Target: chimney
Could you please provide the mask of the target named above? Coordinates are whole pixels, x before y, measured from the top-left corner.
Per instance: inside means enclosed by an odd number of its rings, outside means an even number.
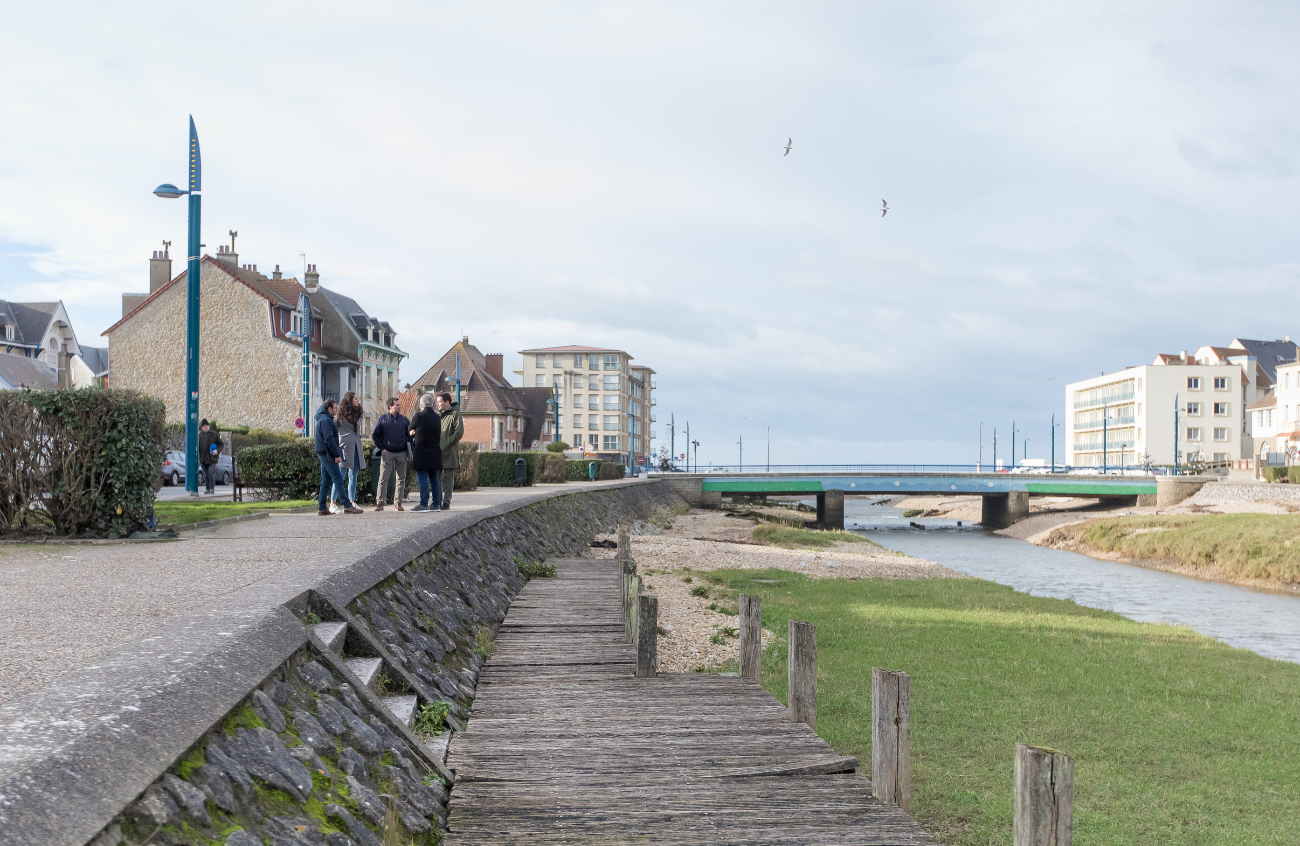
[[[150,261],[150,288],[149,293],[153,293],[168,283],[171,279],[171,262],[168,251],[153,251],[153,256]]]
[[[276,265],[273,274],[273,279],[278,280],[282,279],[282,273],[279,265]]]
[[[122,316],[124,317],[132,311],[139,307],[150,294],[146,293],[124,293],[122,295]]]
[[[304,275],[304,286],[309,293],[317,293],[319,289],[319,274],[314,264],[309,264]]]
[[[486,354],[486,373],[499,381],[504,382],[503,367],[503,354]]]
[[[238,254],[231,248],[219,244],[216,258],[220,261],[224,262],[227,266],[234,268],[238,268]]]
[[[64,389],[72,387],[70,380],[70,360],[71,354],[65,349],[61,349],[58,353],[57,388]]]
[[[1186,350],[1180,350],[1180,358],[1182,359],[1183,363],[1187,363],[1188,357]]]

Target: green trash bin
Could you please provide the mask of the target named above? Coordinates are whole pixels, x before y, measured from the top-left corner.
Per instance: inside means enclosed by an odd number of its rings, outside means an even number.
[[[597,480],[598,474],[599,462],[593,461],[589,463],[588,473],[589,475],[589,480],[593,481]]]
[[[527,460],[521,457],[516,459],[514,467],[514,480],[516,486],[525,486],[527,478]]]

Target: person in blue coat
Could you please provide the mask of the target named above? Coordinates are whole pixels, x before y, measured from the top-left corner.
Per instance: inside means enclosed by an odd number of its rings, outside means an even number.
[[[321,480],[318,497],[318,516],[332,516],[332,512],[327,509],[331,490],[338,490],[344,501],[344,513],[355,514],[364,513],[347,497],[342,474],[339,468],[344,459],[333,414],[338,404],[333,400],[325,400],[317,411],[315,419],[315,442],[316,450],[321,466]]]

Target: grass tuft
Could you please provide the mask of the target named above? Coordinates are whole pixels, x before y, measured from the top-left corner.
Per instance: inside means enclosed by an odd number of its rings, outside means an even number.
[[[755,527],[752,534],[754,540],[770,545],[787,548],[823,548],[833,546],[840,542],[851,543],[873,543],[867,539],[855,533],[839,530],[827,530],[823,531],[795,528],[773,523],[766,523]]]

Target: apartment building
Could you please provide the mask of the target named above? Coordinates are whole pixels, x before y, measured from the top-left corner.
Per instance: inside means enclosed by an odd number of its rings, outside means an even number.
[[[521,350],[522,367],[515,371],[526,388],[551,388],[559,397],[559,439],[575,447],[616,459],[641,464],[649,461],[654,437],[654,371],[645,365],[632,365],[632,357],[626,351],[590,346],[572,345]]]
[[[1300,362],[1293,361],[1277,366],[1275,387],[1247,409],[1254,436],[1253,457],[1258,458],[1262,464],[1300,464]]]

